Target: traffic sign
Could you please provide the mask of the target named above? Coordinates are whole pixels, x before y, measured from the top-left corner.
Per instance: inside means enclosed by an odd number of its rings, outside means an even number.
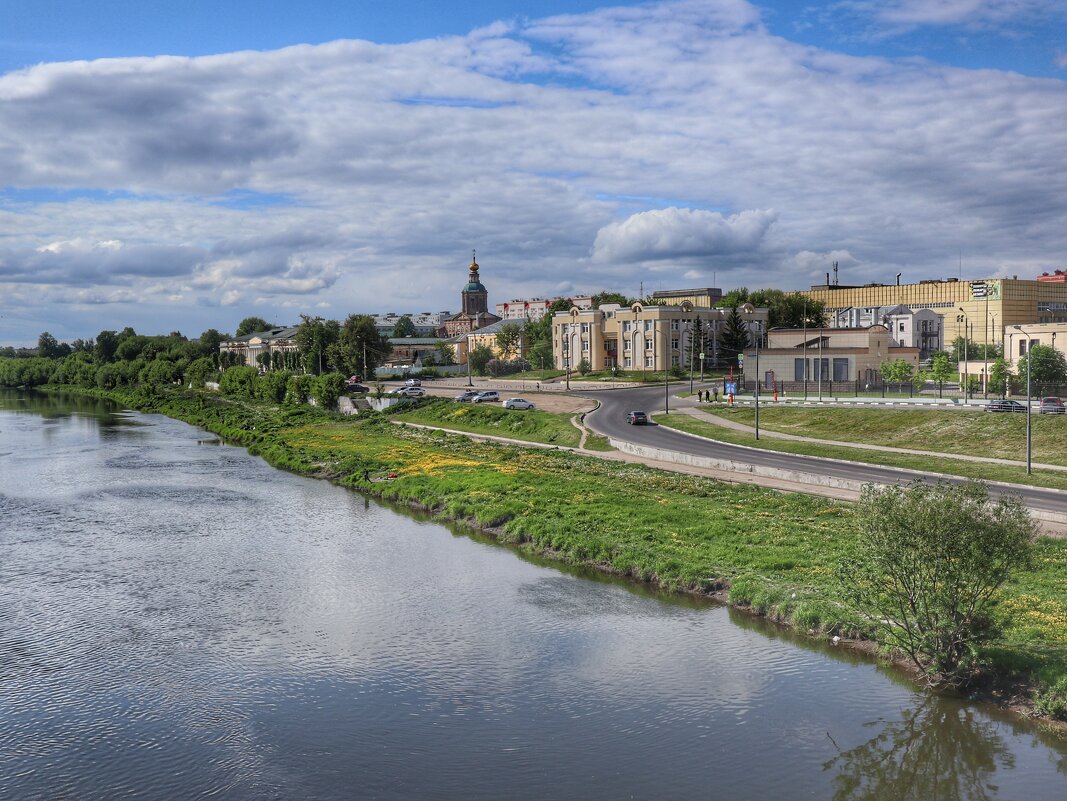
[[[730,382],[725,382],[724,387],[724,394],[729,395],[737,394],[736,391],[736,383]]]
[[[702,360],[706,359],[705,358],[705,353],[703,352],[702,351],[699,355],[699,359]]]
[[[737,356],[737,360],[739,363],[743,362],[744,358],[744,354],[742,353],[738,353]]]

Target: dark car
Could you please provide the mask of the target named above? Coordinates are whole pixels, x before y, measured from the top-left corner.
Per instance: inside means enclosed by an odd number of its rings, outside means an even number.
[[[354,382],[346,382],[345,387],[345,392],[356,393],[367,393],[370,391],[368,387]]]
[[[648,415],[643,411],[630,411],[627,416],[627,423],[633,425],[648,425]]]
[[[1004,412],[1008,413],[1017,412],[1025,413],[1027,409],[1026,405],[1014,400],[993,400],[985,407],[985,411],[992,412]]]
[[[1067,410],[1062,399],[1058,397],[1045,397],[1041,399],[1038,409],[1038,412],[1042,414],[1064,414]]]

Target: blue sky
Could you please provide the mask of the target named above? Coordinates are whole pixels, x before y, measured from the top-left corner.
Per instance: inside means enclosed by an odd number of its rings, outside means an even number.
[[[844,281],[911,280],[956,273],[961,252],[966,276],[1031,275],[1067,265],[1067,132],[1067,4],[1056,0],[842,0],[831,2],[679,0],[636,4],[554,0],[446,4],[426,2],[95,2],[4,0],[0,7],[0,343],[33,341],[42,329],[67,339],[130,325],[144,331],[231,329],[248,313],[291,323],[302,313],[341,317],[351,312],[455,310],[471,247],[477,247],[492,301],[610,288],[625,292],[687,286],[807,286],[838,260]]]

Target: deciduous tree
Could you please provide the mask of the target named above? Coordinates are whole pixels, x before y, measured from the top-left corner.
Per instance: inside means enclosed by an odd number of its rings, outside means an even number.
[[[1011,496],[992,500],[984,484],[973,482],[965,484],[912,484],[908,486],[865,487],[856,510],[858,537],[851,554],[838,567],[844,594],[865,617],[882,642],[909,658],[932,683],[964,684],[980,664],[981,646],[997,634],[993,611],[1000,587],[1015,573],[1031,566],[1034,526],[1020,499]]]

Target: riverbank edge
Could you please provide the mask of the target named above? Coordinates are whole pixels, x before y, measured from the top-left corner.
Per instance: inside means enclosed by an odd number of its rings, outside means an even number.
[[[641,576],[593,559],[575,560],[549,548],[541,548],[527,540],[515,540],[506,534],[502,526],[483,524],[472,518],[449,515],[445,510],[417,501],[394,498],[374,488],[376,482],[356,483],[345,481],[347,473],[317,469],[299,469],[297,458],[282,459],[278,451],[295,458],[289,445],[260,431],[242,431],[215,425],[196,412],[203,408],[204,396],[198,396],[198,405],[194,407],[192,398],[169,392],[147,396],[115,390],[105,390],[66,385],[44,385],[33,389],[49,393],[63,393],[107,400],[140,412],[159,414],[205,430],[261,458],[273,467],[306,477],[327,480],[346,489],[353,489],[387,504],[427,514],[436,521],[458,525],[491,538],[499,543],[556,563],[582,567],[648,587],[665,594],[688,595],[708,599],[815,640],[825,640],[833,634],[833,630],[821,633],[806,629],[789,617],[753,604],[736,602],[730,598],[731,580],[727,577],[718,577],[711,588],[692,586],[667,587],[655,576]],[[1033,676],[1023,676],[1002,671],[993,671],[986,680],[971,690],[968,700],[988,704],[1018,715],[1054,733],[1067,737],[1067,722],[1037,715],[1033,701],[1040,686]],[[922,688],[921,678],[913,665],[901,659],[891,659],[876,641],[862,638],[832,638],[835,646],[857,651],[894,665]],[[581,458],[596,459],[595,455],[575,454]],[[222,399],[212,395],[211,400]]]

